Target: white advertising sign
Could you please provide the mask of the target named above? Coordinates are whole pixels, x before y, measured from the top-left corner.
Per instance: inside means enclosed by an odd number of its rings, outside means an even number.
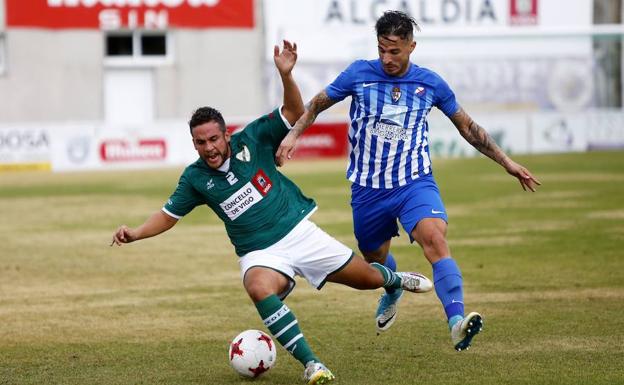
[[[67,171],[97,169],[136,169],[154,167],[179,166],[193,162],[197,157],[185,122],[180,121],[154,123],[149,125],[138,125],[128,128],[105,126],[96,123],[88,124],[71,124],[55,127],[51,142],[52,154],[52,166],[54,171]]]
[[[0,31],[0,75],[4,74],[6,70],[6,39],[4,34]]]
[[[160,167],[181,167],[194,162],[197,158],[185,121],[162,121],[129,129],[103,126],[94,122],[40,126],[32,124],[0,126],[0,170],[43,169],[58,171],[76,171],[116,169],[136,169]],[[525,113],[475,113],[472,118],[484,127],[501,148],[510,154],[523,154],[585,151],[595,149],[624,149],[624,111],[607,109],[578,113],[543,112]],[[434,110],[429,118],[429,142],[430,152],[433,157],[457,157],[474,156],[479,153],[464,140],[449,120],[441,113]],[[224,210],[234,209],[234,205],[225,203]],[[332,127],[348,123],[344,121],[331,123]],[[229,212],[234,218],[239,210],[234,210]],[[328,152],[333,156],[343,156],[339,153]]]
[[[444,53],[445,57],[477,51],[478,55],[523,54],[541,53],[546,54],[553,51],[564,50],[571,54],[573,45],[566,44],[566,38],[553,45],[543,39],[537,39],[516,45],[500,39],[501,35],[509,36],[516,32],[528,31],[549,33],[553,28],[568,27],[586,27],[592,24],[592,0],[575,0],[572,4],[566,0],[537,0],[534,24],[519,24],[514,22],[512,4],[527,2],[522,0],[321,0],[264,0],[264,6],[267,46],[272,46],[285,38],[296,41],[301,48],[300,60],[316,62],[350,61],[356,58],[373,58],[378,54],[374,31],[375,20],[386,10],[401,10],[413,16],[421,27],[421,32],[416,35],[417,42],[422,39],[424,47],[417,48],[422,57]],[[481,36],[486,40],[476,45],[473,36]],[[267,51],[267,59],[271,59],[272,52]]]
[[[308,100],[330,83],[348,64],[357,59],[376,59],[378,55],[374,27],[375,20],[385,11],[392,9],[405,11],[416,19],[422,30],[416,33],[417,47],[411,57],[413,63],[435,70],[447,81],[456,94],[460,103],[470,109],[483,107],[493,111],[523,110],[571,110],[586,109],[593,106],[593,79],[591,75],[594,66],[592,40],[587,33],[592,25],[593,4],[591,0],[468,0],[264,0],[264,9],[267,46],[272,46],[286,39],[298,42],[299,57],[296,74],[304,99]],[[269,82],[269,104],[279,103],[281,96],[281,85],[273,67],[271,50],[267,50],[266,65]],[[335,120],[349,106],[342,106],[324,113]]]
[[[477,114],[473,117],[478,124],[484,127],[500,147],[508,154],[523,154],[531,152],[530,134],[528,130],[530,123],[530,118],[523,114],[489,114],[481,116]],[[429,123],[429,146],[432,157],[444,158],[453,157],[470,157],[480,153],[463,138],[448,118],[438,111],[434,111],[430,116]]]
[[[49,169],[50,165],[50,142],[51,140],[49,130],[43,127],[36,125],[19,126],[8,125],[6,126],[0,126],[0,169],[25,168],[30,168]]]
[[[5,15],[5,3],[4,1],[0,1],[0,32],[4,31],[5,29],[6,22]]]
[[[589,129],[587,115],[583,114],[540,113],[532,116],[530,128],[531,152],[536,153],[570,152],[585,151],[588,147],[588,139]]]

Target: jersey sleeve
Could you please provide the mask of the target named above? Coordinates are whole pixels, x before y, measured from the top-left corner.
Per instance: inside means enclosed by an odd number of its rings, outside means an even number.
[[[326,87],[325,91],[330,98],[335,101],[340,101],[352,94],[353,90],[354,76],[356,72],[354,68],[357,62],[354,62],[341,72],[335,80],[330,84]]]
[[[433,104],[444,113],[447,117],[451,117],[455,113],[458,111],[459,107],[455,97],[454,93],[446,82],[442,78],[438,76],[438,82],[435,93]]]
[[[281,114],[281,106],[268,114],[263,116],[249,124],[243,131],[243,133],[249,136],[254,140],[262,144],[269,144],[275,152],[283,139],[292,127],[290,125],[287,119]]]
[[[165,213],[174,218],[179,219],[192,211],[197,206],[203,204],[201,197],[188,180],[188,176],[184,173],[180,178],[177,186],[175,190],[163,207],[162,209]]]

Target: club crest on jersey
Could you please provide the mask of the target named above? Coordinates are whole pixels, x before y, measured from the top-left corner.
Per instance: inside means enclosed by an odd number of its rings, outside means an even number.
[[[243,149],[238,153],[235,156],[237,159],[245,162],[249,162],[251,159],[250,152],[246,145],[243,145]]]
[[[257,173],[252,178],[251,182],[264,197],[272,187],[272,183],[266,174],[262,169],[259,169]]]
[[[215,185],[212,179],[210,179],[206,184],[206,189],[208,190],[212,189]]]
[[[400,99],[401,95],[401,90],[398,86],[394,86],[392,89],[392,99],[395,103]]]

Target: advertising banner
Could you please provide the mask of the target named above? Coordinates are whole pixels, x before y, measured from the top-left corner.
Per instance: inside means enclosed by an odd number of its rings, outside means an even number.
[[[36,126],[0,126],[0,171],[5,170],[37,169],[48,170],[51,168],[51,159],[50,138],[49,131],[44,128]]]
[[[416,48],[411,56],[412,62],[437,72],[449,83],[460,103],[469,110],[486,109],[495,112],[514,110],[584,110],[594,106],[594,78],[590,76],[595,66],[591,36],[577,31],[589,31],[592,25],[592,1],[542,0],[358,0],[264,0],[264,8],[266,45],[270,47],[286,39],[297,42],[299,49],[299,60],[297,66],[297,78],[306,101],[325,87],[355,59],[378,59],[377,45],[374,23],[386,10],[401,10],[415,18],[421,30],[415,34]],[[280,84],[273,68],[271,52],[267,49],[266,72],[269,82],[269,104],[279,104]],[[343,106],[324,112],[325,117],[338,118],[347,107]]]
[[[5,35],[0,30],[0,75],[2,75],[6,70],[6,50]]]
[[[4,2],[0,1],[0,32],[4,31],[5,29],[5,6]]]
[[[348,130],[348,124],[345,120],[340,122],[322,122],[316,123],[309,127],[305,132],[298,140],[295,154],[295,158],[334,157],[338,157],[345,156],[348,151],[348,140],[347,136]],[[228,129],[232,134],[244,128],[242,125],[228,125]]]
[[[187,123],[183,121],[162,121],[153,123],[148,126],[138,125],[130,129],[125,129],[97,124],[68,124],[45,128],[39,133],[30,133],[31,141],[45,141],[45,159],[51,163],[53,171],[71,171],[97,169],[135,169],[161,167],[185,166],[195,161],[198,156],[188,132]],[[316,124],[309,128],[299,140],[294,159],[302,159],[314,157],[341,157],[347,155],[347,122]],[[227,127],[228,131],[233,132],[243,128],[243,125],[234,124]],[[0,145],[0,157],[2,153]]]
[[[28,0],[6,0],[6,21],[8,27],[33,27],[57,29],[112,29],[127,28],[164,29],[169,27],[184,28],[253,28],[254,24],[253,0]]]
[[[105,126],[98,124],[77,124],[60,126],[55,128],[51,137],[52,159],[53,171],[67,171],[97,169],[135,169],[161,167],[180,166],[194,161],[197,156],[189,137],[180,135],[189,133],[185,128],[185,122],[158,122],[149,126],[137,125],[128,130],[112,126]],[[171,127],[180,127],[179,131]]]
[[[182,167],[195,161],[198,156],[194,148],[185,121],[163,121],[129,129],[105,126],[94,123],[82,123],[42,126],[27,124],[11,126],[0,126],[0,171],[40,169],[58,171],[109,170],[120,169],[138,169],[164,167]],[[530,154],[587,151],[597,149],[624,149],[624,111],[606,109],[582,113],[537,112],[532,114],[516,113],[494,114],[489,113],[475,114],[474,119],[481,125],[488,128],[488,132],[500,147],[509,154]],[[345,157],[348,151],[348,122],[340,121],[315,123],[299,139],[294,160],[323,157]],[[480,155],[478,151],[463,139],[455,128],[441,112],[433,111],[429,121],[429,146],[432,157],[468,157]],[[234,124],[227,127],[230,132],[236,132],[242,125]]]

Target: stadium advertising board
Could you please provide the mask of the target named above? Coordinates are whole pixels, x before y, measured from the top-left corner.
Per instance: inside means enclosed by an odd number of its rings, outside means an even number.
[[[177,166],[189,163],[197,157],[192,155],[194,151],[191,141],[187,139],[183,141],[171,127],[183,126],[183,122],[156,123],[150,126],[138,125],[125,129],[114,126],[104,126],[94,123],[60,125],[50,129],[54,134],[51,141],[52,157],[52,170],[57,171],[67,171],[97,169],[113,169],[144,168],[170,166]]]
[[[36,126],[18,127],[9,127],[0,127],[0,170],[36,169],[50,170],[50,135],[48,130]]]
[[[3,1],[0,1],[0,32],[4,30],[5,28],[5,5]]]
[[[471,109],[480,108],[491,110],[528,110],[585,109],[593,106],[593,78],[587,75],[593,68],[592,38],[577,31],[589,31],[592,24],[592,0],[576,0],[573,6],[566,0],[363,0],[359,1],[339,0],[265,0],[266,46],[275,44],[285,38],[296,41],[300,48],[297,73],[304,98],[309,99],[330,82],[354,59],[376,59],[378,55],[374,32],[374,22],[385,10],[396,9],[405,11],[416,19],[422,30],[416,34],[417,47],[412,56],[412,62],[436,71],[451,85],[461,104]],[[270,80],[270,101],[274,104],[279,102],[279,83],[274,71],[269,71],[273,59],[267,51],[266,61],[267,75]],[[344,106],[328,111],[325,116],[341,117],[348,108]],[[577,92],[567,92],[572,86]]]
[[[169,27],[186,28],[254,28],[253,0],[28,0],[6,0],[6,17],[8,27],[39,27],[57,29],[95,29],[112,30],[122,28],[164,29]]]
[[[104,140],[99,143],[99,157],[102,162],[130,162],[153,161],[164,161],[167,157],[167,147],[166,140],[162,138],[143,138],[133,141],[125,139],[120,139]]]
[[[53,171],[71,171],[97,169],[134,169],[169,166],[184,166],[197,160],[197,153],[192,144],[186,121],[169,121],[167,122],[156,122],[149,125],[138,125],[125,129],[93,123],[62,124],[41,129],[46,141],[46,159],[51,162]],[[299,159],[314,157],[341,157],[347,154],[347,124],[343,123],[315,124],[300,138],[295,157]],[[243,127],[243,124],[232,124],[227,127],[230,132],[235,132]],[[4,162],[0,157],[0,168]]]
[[[333,123],[316,123],[309,127],[305,132],[298,140],[295,158],[332,157],[341,157],[346,155],[348,151],[348,143],[347,139],[348,127],[348,123],[344,122],[335,122]],[[242,129],[243,125],[228,125],[228,129],[231,133],[235,133]]]
[[[0,30],[0,75],[2,75],[6,70],[6,51],[5,36]]]
[[[169,166],[178,167],[193,163],[197,158],[184,121],[169,121],[140,126],[125,130],[115,127],[106,127],[96,123],[69,123],[43,126],[28,124],[5,126],[0,127],[0,170],[39,169],[58,171],[72,171],[106,169],[136,169]],[[512,154],[571,152],[624,147],[624,113],[614,110],[610,112],[596,111],[579,113],[538,112],[530,114],[486,113],[474,115],[475,119],[487,127],[490,134],[505,151]],[[344,157],[348,149],[347,134],[348,124],[344,122],[331,123],[321,122],[310,127],[299,140],[294,159],[304,159],[312,157]],[[430,118],[430,151],[433,157],[459,157],[476,155],[477,151],[458,135],[457,131],[440,112],[434,110]],[[243,126],[238,124],[227,126],[231,133]]]

